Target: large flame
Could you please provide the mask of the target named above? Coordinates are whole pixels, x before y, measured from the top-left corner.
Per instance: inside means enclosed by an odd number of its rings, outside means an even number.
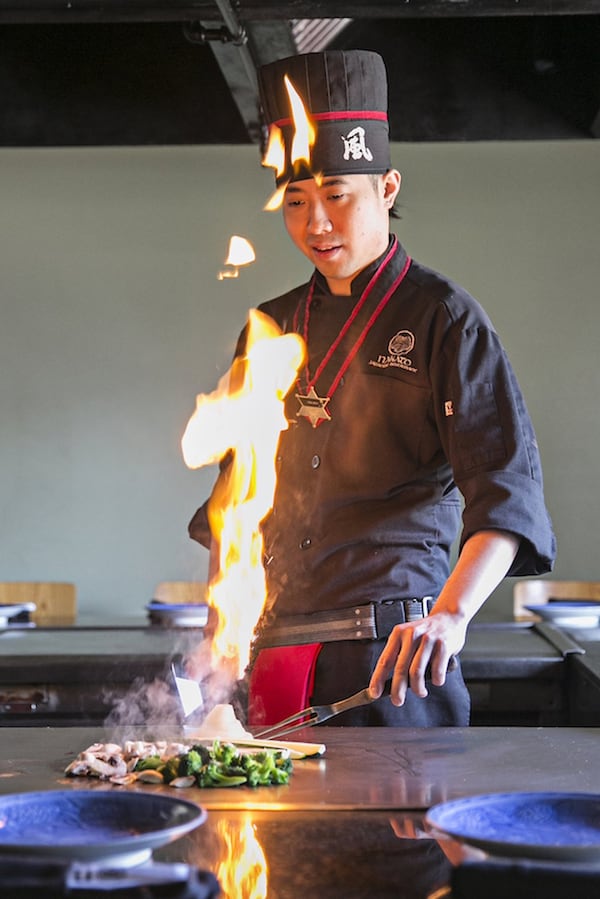
[[[290,153],[290,161],[292,168],[303,164],[310,169],[311,161],[311,152],[316,139],[316,127],[307,112],[300,95],[287,75],[284,75],[284,82],[290,103],[291,115],[294,126],[294,133]],[[285,170],[285,146],[281,129],[275,124],[270,126],[268,145],[262,162],[263,166],[274,168],[277,179]],[[285,181],[275,192],[264,207],[266,211],[273,211],[281,207],[287,183]]]
[[[263,899],[267,898],[268,870],[265,854],[256,835],[249,813],[240,824],[218,821],[217,830],[224,844],[225,860],[220,862],[216,875],[222,889],[224,899]]]
[[[275,456],[280,433],[289,426],[284,413],[284,400],[306,355],[304,344],[298,334],[284,334],[270,317],[251,309],[248,323],[246,353],[238,358],[211,395],[198,395],[195,411],[188,423],[182,441],[184,459],[189,468],[198,468],[227,458],[215,485],[208,508],[211,532],[218,547],[218,570],[208,583],[207,598],[218,619],[211,646],[212,664],[221,659],[234,679],[241,677],[248,662],[253,633],[266,599],[266,584],[263,563],[263,543],[260,525],[272,507],[276,483]]]

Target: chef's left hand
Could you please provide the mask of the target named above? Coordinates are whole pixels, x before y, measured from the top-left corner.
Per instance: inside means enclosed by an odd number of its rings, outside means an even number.
[[[466,626],[454,616],[446,612],[434,612],[427,617],[416,621],[395,626],[377,663],[369,685],[372,696],[378,697],[382,694],[386,680],[392,678],[390,696],[394,705],[403,706],[408,688],[421,698],[428,696],[427,680],[437,687],[445,683],[447,671],[456,666],[455,656],[463,647],[466,634]]]

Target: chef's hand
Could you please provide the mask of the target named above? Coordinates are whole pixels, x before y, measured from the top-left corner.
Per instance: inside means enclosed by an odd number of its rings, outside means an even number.
[[[434,686],[441,686],[445,683],[447,671],[456,667],[455,656],[464,645],[467,626],[448,613],[434,611],[427,617],[415,622],[398,625],[394,628],[379,658],[368,688],[373,696],[378,697],[382,694],[386,680],[392,678],[390,696],[393,703],[398,706],[403,705],[409,688],[419,697],[423,698],[429,695],[426,682],[429,678]]]
[[[520,538],[514,533],[498,530],[484,530],[473,534],[465,543],[453,571],[440,594],[430,615],[417,621],[399,625],[394,628],[378,661],[369,685],[369,690],[374,698],[381,696],[386,681],[392,674],[391,699],[395,705],[402,706],[409,688],[420,697],[427,697],[426,672],[430,668],[432,685],[440,686],[444,685],[450,660],[464,645],[468,624],[487,598],[507,573],[518,551]]]

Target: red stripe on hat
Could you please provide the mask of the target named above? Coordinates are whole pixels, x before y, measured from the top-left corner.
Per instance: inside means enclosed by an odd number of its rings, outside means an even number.
[[[333,121],[356,120],[374,120],[387,122],[388,117],[386,112],[378,111],[370,111],[339,111],[310,114],[310,118],[315,121]],[[294,124],[291,116],[272,123],[280,128]]]

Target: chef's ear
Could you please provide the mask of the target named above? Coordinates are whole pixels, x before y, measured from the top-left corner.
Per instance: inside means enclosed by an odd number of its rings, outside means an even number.
[[[401,175],[399,171],[395,169],[389,169],[383,176],[384,202],[389,209],[392,209],[400,190],[401,182]]]

